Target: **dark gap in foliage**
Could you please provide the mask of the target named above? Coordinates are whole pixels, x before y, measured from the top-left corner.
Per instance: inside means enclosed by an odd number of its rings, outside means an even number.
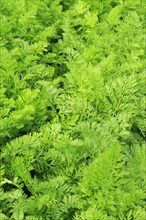
[[[124,19],[124,17],[120,16],[119,18],[122,22]]]
[[[74,28],[77,32],[78,34],[82,29],[83,28],[82,25],[77,25],[75,26],[74,27]]]
[[[11,138],[5,137],[1,137],[0,140],[0,146],[5,146],[7,142],[11,141]]]
[[[2,187],[4,191],[4,192],[11,191],[14,189],[16,189],[16,186],[6,183],[2,186]]]
[[[30,174],[33,179],[36,175],[37,177],[37,172],[35,170],[31,170],[30,173]]]
[[[88,165],[90,164],[90,162],[94,159],[90,156],[86,156],[88,157],[84,158],[85,163]]]
[[[63,89],[64,87],[64,82],[62,81],[58,83],[58,88],[59,88]]]
[[[145,140],[146,140],[146,138],[145,133],[142,133],[142,132],[136,123],[134,123],[131,128],[131,131],[134,132],[134,133],[139,135],[139,137]]]
[[[68,73],[68,69],[66,65],[67,64],[55,64],[54,66],[55,70],[55,74],[54,75],[56,79],[58,76],[63,76],[67,71]]]
[[[64,30],[62,28],[58,28],[57,30],[57,34],[58,38],[63,40],[63,36]]]
[[[58,43],[59,38],[51,38],[50,40],[49,38],[49,44],[50,42],[52,49],[56,43]],[[53,51],[48,51],[51,52]]]
[[[27,197],[28,198],[32,196],[32,194],[24,182],[23,188],[22,189],[24,193]]]
[[[62,7],[62,12],[64,12],[68,10],[69,10],[69,8],[73,5],[74,1],[75,0],[71,0],[65,1],[66,0],[61,0],[60,3],[60,4]]]
[[[113,8],[117,6],[119,3],[117,1],[113,1],[110,3]]]
[[[60,110],[56,105],[56,113],[59,115]]]
[[[77,208],[69,208],[67,213],[64,213],[63,218],[63,219],[72,220],[75,214],[78,210]]]

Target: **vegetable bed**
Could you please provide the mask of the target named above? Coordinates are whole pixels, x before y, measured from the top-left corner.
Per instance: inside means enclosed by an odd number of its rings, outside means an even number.
[[[146,32],[144,19],[146,6],[143,0],[30,0],[0,0],[0,124],[1,165],[0,174],[1,183],[0,190],[0,220],[7,220],[138,220],[146,220],[145,204],[146,198],[146,152],[145,137],[146,133],[145,94],[146,77],[145,72],[145,37]]]

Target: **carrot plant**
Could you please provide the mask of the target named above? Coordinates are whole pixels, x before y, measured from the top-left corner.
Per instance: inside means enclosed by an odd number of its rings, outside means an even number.
[[[145,177],[146,173],[145,150],[146,121],[145,112],[145,34],[144,17],[145,5],[143,0],[68,0],[30,0],[0,0],[0,17],[1,21],[0,30],[0,130],[1,160],[0,176],[1,180],[0,193],[0,219],[5,220],[9,219],[21,220],[145,220],[146,216],[145,207],[145,194],[146,190]]]

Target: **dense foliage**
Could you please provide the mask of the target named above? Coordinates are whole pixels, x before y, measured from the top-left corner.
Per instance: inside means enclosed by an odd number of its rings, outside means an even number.
[[[141,0],[10,0],[0,0],[0,17],[1,21],[0,30],[0,127],[1,162],[0,219],[25,220],[131,220],[146,220],[145,204],[146,176],[145,147],[146,121],[145,112],[145,76],[144,71],[145,67],[144,40],[145,34],[144,19],[145,3]]]

